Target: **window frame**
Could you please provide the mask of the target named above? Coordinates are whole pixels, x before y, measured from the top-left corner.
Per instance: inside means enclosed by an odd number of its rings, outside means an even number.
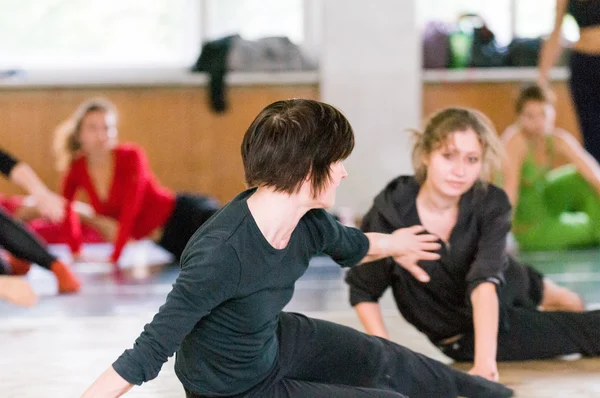
[[[88,67],[66,68],[24,68],[0,77],[0,88],[65,87],[147,86],[203,86],[208,84],[208,78],[204,73],[189,73],[190,64],[179,67],[163,67],[159,66],[133,67],[114,67],[101,69]],[[256,72],[231,73],[227,79],[230,84],[239,85],[274,84],[318,84],[318,71],[289,72],[270,73]],[[321,8],[322,0],[302,0],[304,10],[304,41],[300,45],[312,55],[318,55],[320,39],[320,24],[322,13]],[[197,18],[195,37],[189,40],[197,40],[198,56],[202,45],[207,36],[208,0],[195,0],[195,6],[193,10]]]

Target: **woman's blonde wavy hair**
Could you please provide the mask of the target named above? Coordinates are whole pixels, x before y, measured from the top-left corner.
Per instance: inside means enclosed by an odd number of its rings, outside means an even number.
[[[422,132],[412,130],[414,142],[412,154],[412,162],[416,180],[421,184],[425,181],[427,174],[427,167],[424,160],[433,151],[446,144],[451,135],[456,132],[472,129],[477,135],[482,146],[483,152],[482,160],[483,164],[480,180],[485,183],[491,179],[495,171],[499,170],[501,161],[504,156],[502,146],[492,122],[480,111],[467,108],[446,108],[434,114],[428,119]]]
[[[81,125],[84,118],[89,112],[101,111],[113,115],[116,121],[118,115],[116,108],[112,102],[104,98],[93,98],[81,103],[70,118],[59,125],[54,132],[54,152],[56,160],[56,166],[57,170],[62,171],[69,167],[74,158],[77,156],[81,148],[79,137],[81,130]]]

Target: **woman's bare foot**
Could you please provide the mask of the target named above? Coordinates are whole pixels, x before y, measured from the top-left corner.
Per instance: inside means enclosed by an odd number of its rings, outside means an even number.
[[[26,280],[16,276],[8,276],[4,275],[0,277],[0,298],[4,299],[17,305],[31,307],[37,303],[38,299],[31,286]]]
[[[543,284],[543,297],[542,302],[540,305],[540,309],[546,311],[559,311],[580,312],[584,311],[584,303],[580,296],[564,287],[558,285],[548,279],[544,279]]]

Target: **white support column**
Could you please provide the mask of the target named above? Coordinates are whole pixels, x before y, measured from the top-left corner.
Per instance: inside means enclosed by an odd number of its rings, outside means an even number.
[[[370,207],[374,197],[390,179],[400,174],[412,173],[410,158],[410,134],[404,131],[408,128],[419,128],[421,119],[421,62],[420,37],[417,31],[416,20],[415,0],[324,0],[323,5],[323,27],[320,57],[320,87],[322,100],[335,106],[342,110],[354,127],[356,139],[355,151],[345,163],[349,176],[339,187],[336,207],[349,206],[361,215]]]

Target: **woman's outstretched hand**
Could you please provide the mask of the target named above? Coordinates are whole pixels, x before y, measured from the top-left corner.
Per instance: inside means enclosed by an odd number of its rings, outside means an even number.
[[[416,225],[411,227],[399,229],[392,233],[392,238],[394,247],[393,249],[394,255],[392,256],[395,261],[408,271],[418,280],[422,282],[428,282],[431,278],[422,268],[418,266],[418,262],[422,260],[436,260],[440,258],[439,254],[434,252],[440,249],[439,237],[431,234],[423,233],[425,230],[424,226]]]

